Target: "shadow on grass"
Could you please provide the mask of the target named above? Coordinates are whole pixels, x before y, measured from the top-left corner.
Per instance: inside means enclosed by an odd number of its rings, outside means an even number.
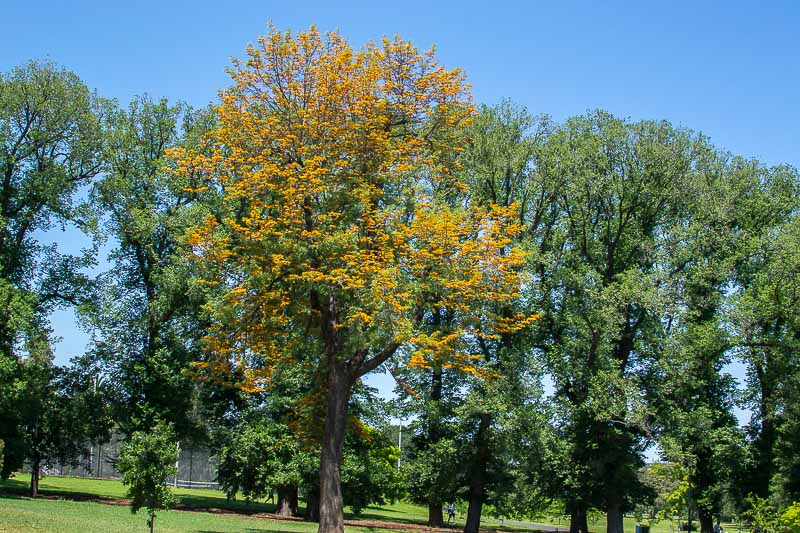
[[[296,531],[277,528],[247,528],[241,531],[248,533],[299,533]],[[225,533],[220,531],[216,530],[196,530],[195,533]]]
[[[223,497],[219,497],[182,494],[178,496],[180,505],[188,509],[210,509],[214,508],[232,511],[242,514],[273,513],[276,511],[276,504],[257,502],[250,502],[239,500],[229,500]]]
[[[367,506],[366,509],[371,510],[389,513],[400,513],[401,511],[378,506]]]
[[[360,514],[356,515],[352,513],[345,513],[345,519],[350,520],[366,520],[388,522],[393,522],[406,524],[423,525],[427,525],[427,520],[407,517],[387,517],[383,512],[398,512],[380,508],[380,513],[368,512],[363,512]]]
[[[31,483],[11,478],[6,480],[0,480],[0,492],[7,490],[17,493],[20,491],[30,492],[30,484]]]
[[[177,509],[204,511],[212,511],[216,510],[225,511],[237,514],[248,515],[263,513],[273,514],[277,508],[275,504],[256,502],[248,502],[241,500],[229,500],[224,497],[218,497],[198,495],[189,495],[179,494]],[[60,489],[41,488],[39,492],[42,499],[61,498],[76,501],[93,501],[101,503],[127,503],[127,498],[119,498],[77,491]],[[14,479],[0,481],[0,494],[21,497],[28,497],[30,488],[28,482]]]

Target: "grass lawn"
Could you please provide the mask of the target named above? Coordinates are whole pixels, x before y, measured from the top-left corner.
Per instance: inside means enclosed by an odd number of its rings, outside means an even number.
[[[20,473],[11,479],[0,483],[0,491],[5,490],[6,494],[0,494],[0,532],[122,532],[146,530],[146,515],[143,511],[136,515],[132,514],[127,506],[109,505],[86,501],[74,501],[67,499],[30,499],[21,495],[28,489],[30,475]],[[318,524],[297,521],[276,521],[265,518],[207,512],[168,511],[157,514],[156,530],[162,532],[196,532],[201,533],[224,532],[315,532]],[[114,499],[125,498],[125,488],[119,481],[50,476],[40,480],[40,492],[45,496],[89,497]],[[264,502],[228,501],[223,492],[211,489],[180,489],[174,489],[180,504],[194,507],[224,509],[245,513],[274,512],[274,504]],[[346,518],[425,524],[428,512],[423,507],[402,502],[382,507],[369,507],[356,517],[348,512]],[[388,531],[375,528],[347,526],[348,531]]]
[[[115,499],[124,498],[126,490],[120,481],[51,476],[45,477],[40,483],[40,493],[50,496],[63,495],[71,499],[31,499],[24,497],[31,478],[28,474],[17,474],[15,478],[0,483],[0,512],[0,532],[121,532],[146,530],[146,516],[143,511],[134,516],[127,506],[109,505],[87,501],[71,501],[77,497]],[[277,521],[262,517],[250,517],[246,514],[273,513],[276,506],[267,502],[229,501],[221,491],[210,489],[180,489],[174,489],[180,504],[200,510],[221,509],[242,513],[237,515],[208,512],[171,511],[159,513],[156,522],[156,531],[209,533],[236,531],[253,533],[260,532],[315,532],[318,525],[299,521]],[[406,502],[399,502],[391,505],[369,507],[356,517],[346,509],[346,519],[399,522],[425,525],[427,520],[427,508]],[[517,523],[500,521],[485,516],[481,526],[492,529],[515,530],[525,529]],[[670,529],[670,522],[663,521],[651,526],[650,533],[678,533],[676,522]],[[568,530],[568,521],[545,519],[531,521],[537,524],[555,526],[562,531]],[[605,516],[589,523],[592,532],[605,533]],[[636,522],[634,518],[624,518],[625,532],[634,533]],[[347,526],[348,531],[387,531],[378,529]],[[460,512],[453,531],[459,531],[463,526],[463,517]],[[722,524],[727,533],[738,533],[736,526]]]
[[[0,532],[17,533],[39,532],[54,533],[123,533],[147,530],[145,512],[133,515],[127,507],[122,506],[64,500],[31,499],[14,496],[2,496],[0,500]],[[193,512],[169,511],[157,514],[155,531],[172,533],[183,532],[250,532],[316,532],[316,523],[274,521],[243,516]],[[355,530],[367,531],[360,528],[351,528]]]
[[[126,497],[126,488],[120,481],[112,480],[70,477],[48,476],[40,481],[40,492],[45,495],[81,495],[114,499]],[[265,501],[248,503],[243,500],[229,501],[222,491],[213,489],[186,489],[178,488],[173,490],[180,504],[196,508],[214,508],[230,510],[245,513],[271,513],[275,511],[275,505]],[[363,510],[360,515],[355,516],[346,508],[346,518],[351,519],[378,520],[425,524],[427,520],[427,508],[402,501],[386,506],[371,506]],[[20,495],[27,494],[31,475],[23,473],[17,473],[14,478],[0,482],[0,490],[6,489]],[[301,501],[301,508],[305,505]]]

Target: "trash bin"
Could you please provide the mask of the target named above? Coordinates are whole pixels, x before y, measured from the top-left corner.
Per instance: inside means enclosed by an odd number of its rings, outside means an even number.
[[[637,524],[635,528],[636,533],[650,533],[650,526],[648,525]]]

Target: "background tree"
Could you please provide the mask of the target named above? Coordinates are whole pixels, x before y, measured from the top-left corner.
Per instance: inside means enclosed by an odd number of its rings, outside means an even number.
[[[88,448],[91,442],[106,442],[110,437],[112,423],[109,403],[103,386],[98,386],[96,374],[88,373],[80,360],[74,360],[73,366],[65,368],[49,365],[25,363],[21,393],[16,409],[21,418],[25,436],[24,447],[24,456],[31,468],[31,480],[30,493],[33,498],[37,496],[41,468],[56,463],[77,465],[88,453]]]
[[[676,226],[670,258],[677,285],[675,313],[669,316],[670,338],[662,363],[666,383],[662,384],[664,438],[663,448],[690,460],[691,466],[689,481],[703,533],[712,531],[714,517],[720,513],[724,495],[736,477],[733,467],[744,464],[744,440],[733,412],[737,396],[735,380],[723,368],[731,362],[733,341],[726,326],[726,302],[735,271],[759,226],[754,224],[758,216],[752,210],[754,202],[763,206],[766,183],[757,164],[707,148],[700,153],[689,186],[691,202],[686,223]],[[768,211],[757,210],[761,216],[769,216]]]
[[[262,420],[253,425],[247,425],[238,430],[221,450],[218,476],[223,489],[229,497],[234,497],[240,492],[248,501],[260,499],[277,492],[277,514],[287,516],[298,516],[298,489],[319,470],[318,453],[303,449],[301,441],[284,425],[267,420]]]
[[[151,432],[138,431],[133,433],[120,451],[117,468],[123,476],[122,481],[128,488],[127,495],[131,500],[131,511],[136,514],[141,508],[146,508],[148,513],[147,525],[153,533],[157,511],[170,508],[174,503],[174,497],[168,485],[168,478],[177,475],[176,463],[177,459],[176,435],[169,424],[158,422]]]
[[[89,279],[80,269],[94,264],[91,250],[75,256],[61,254],[56,245],[44,246],[37,241],[35,233],[72,223],[82,230],[90,230],[93,224],[82,205],[77,205],[75,197],[102,169],[102,138],[100,121],[108,105],[89,91],[75,74],[48,62],[30,62],[0,76],[0,361],[4,401],[12,401],[14,384],[24,383],[28,376],[39,373],[31,365],[42,364],[41,372],[46,374],[52,357],[52,332],[47,321],[48,314],[60,306],[82,305],[89,301]],[[6,442],[6,458],[2,473],[3,478],[20,466],[25,452],[23,423],[16,408],[3,409],[0,413],[0,435]],[[27,367],[22,366],[22,359],[27,359]]]
[[[211,118],[204,110],[196,111],[181,103],[171,105],[166,101],[142,96],[133,98],[127,109],[116,109],[108,115],[105,126],[107,139],[105,154],[109,169],[94,186],[91,195],[98,216],[103,222],[103,237],[114,245],[109,257],[113,267],[98,278],[95,304],[81,315],[94,332],[93,356],[102,365],[114,388],[117,423],[123,433],[149,429],[157,418],[172,422],[180,438],[198,438],[202,433],[195,411],[197,403],[196,385],[183,371],[203,356],[198,343],[203,331],[200,309],[203,303],[203,293],[193,289],[191,266],[182,252],[181,239],[187,227],[196,222],[194,203],[199,194],[190,190],[191,177],[177,178],[164,171],[164,151],[177,146],[199,147],[200,137],[209,126]]]
[[[511,457],[511,450],[535,457],[537,450],[513,443],[525,442],[526,437],[538,440],[532,433],[538,426],[526,428],[522,420],[532,421],[541,394],[539,365],[533,360],[530,337],[525,329],[517,327],[508,329],[497,328],[495,334],[479,335],[474,338],[472,350],[482,358],[483,364],[500,378],[493,380],[469,380],[464,404],[459,409],[459,432],[472,440],[464,448],[462,457],[468,467],[466,474],[468,508],[465,532],[475,532],[479,530],[483,504],[489,502],[498,505],[512,500],[503,497],[515,484],[513,480],[514,464],[530,463],[533,457]],[[492,108],[483,105],[465,133],[467,141],[460,176],[466,185],[468,203],[480,209],[496,206],[515,208],[520,231],[513,236],[515,246],[527,249],[528,241],[537,230],[548,199],[542,195],[536,196],[531,184],[537,153],[546,139],[551,126],[548,117],[532,116],[524,109],[505,101]],[[539,318],[527,291],[512,299],[496,302],[491,312],[506,319],[523,316]]]
[[[405,475],[408,493],[412,501],[428,506],[428,526],[440,527],[444,524],[442,508],[445,503],[453,501],[459,492],[463,479],[459,479],[463,468],[463,451],[456,435],[456,408],[463,400],[461,373],[454,369],[445,369],[435,360],[428,372],[422,372],[417,369],[400,366],[393,370],[398,382],[395,392],[399,395],[400,411],[405,418],[414,417],[414,421],[404,429],[403,438],[405,442],[402,469]]]
[[[786,458],[796,456],[787,449],[780,454],[782,425],[791,419],[793,388],[798,379],[798,344],[800,328],[797,319],[800,306],[798,243],[800,239],[798,231],[797,212],[800,195],[800,177],[794,169],[787,167],[766,168],[752,161],[749,171],[759,183],[756,194],[750,195],[743,219],[747,238],[740,247],[740,258],[734,270],[736,292],[731,302],[730,321],[734,335],[735,354],[744,362],[748,371],[746,405],[753,414],[747,430],[751,438],[752,466],[744,475],[742,482],[744,495],[750,492],[765,499],[777,491],[780,484],[773,485],[781,462]]]
[[[662,122],[629,123],[601,111],[569,119],[550,134],[537,160],[531,198],[549,198],[540,211],[538,230],[530,241],[535,255],[531,267],[536,279],[534,300],[543,317],[537,324],[535,346],[554,385],[553,408],[558,439],[551,448],[553,495],[563,499],[571,516],[571,532],[588,531],[586,512],[592,506],[607,510],[607,531],[621,533],[623,512],[634,508],[636,495],[644,494],[638,476],[652,423],[646,402],[649,382],[665,333],[661,318],[669,299],[662,289],[666,273],[661,267],[666,248],[665,235],[682,203],[683,185],[692,163],[695,140],[691,134]]]

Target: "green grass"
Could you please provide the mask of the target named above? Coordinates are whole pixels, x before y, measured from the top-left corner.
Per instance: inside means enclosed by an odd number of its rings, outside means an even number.
[[[0,482],[0,510],[0,532],[88,532],[92,531],[117,532],[145,530],[146,515],[142,512],[134,516],[126,506],[108,505],[87,501],[72,501],[76,498],[90,498],[113,499],[125,498],[125,488],[120,481],[68,477],[48,476],[40,481],[40,492],[47,496],[62,496],[70,499],[30,499],[25,496],[31,477],[27,474],[17,474],[14,478]],[[194,532],[203,533],[237,531],[252,532],[315,532],[318,525],[299,521],[277,521],[266,518],[204,512],[168,511],[157,514],[156,527],[159,532]],[[209,489],[180,489],[174,489],[180,504],[195,508],[223,509],[241,513],[274,512],[275,505],[265,502],[229,501],[221,491]],[[423,507],[400,502],[382,507],[368,507],[357,518],[348,512],[346,518],[350,518],[424,524],[428,513]],[[347,527],[350,531],[386,531],[373,528]]]
[[[126,497],[126,488],[120,481],[114,480],[68,477],[48,476],[40,481],[40,493],[50,495],[81,495],[115,499]],[[210,489],[185,489],[179,488],[172,491],[178,496],[179,503],[191,507],[227,509],[246,513],[267,512],[274,512],[276,506],[270,503],[258,502],[248,503],[242,500],[228,500],[222,491]],[[0,480],[0,489],[10,489],[18,494],[26,493],[30,482],[30,474],[18,473],[15,477],[4,482]]]
[[[107,505],[86,501],[70,501],[91,498],[114,499],[125,498],[126,488],[118,481],[67,477],[49,476],[40,481],[40,491],[47,496],[63,496],[68,499],[44,499],[32,500],[21,496],[26,493],[31,477],[27,474],[17,474],[15,478],[0,482],[0,506],[0,532],[42,531],[47,532],[131,531],[145,530],[146,517],[143,513],[132,515],[127,506]],[[159,513],[156,524],[158,531],[181,532],[225,532],[229,531],[262,532],[316,532],[316,524],[293,521],[276,521],[261,517],[248,517],[247,514],[275,512],[275,505],[265,502],[229,501],[222,491],[210,489],[179,489],[174,490],[181,505],[198,510],[219,509],[241,513],[236,515],[207,512],[172,511]],[[357,517],[346,511],[346,518],[366,520],[421,524],[427,523],[427,508],[404,501],[389,505],[368,507]],[[517,530],[521,527],[483,516],[482,526],[494,529]],[[662,521],[651,526],[650,533],[678,533],[676,522],[670,531],[670,521]],[[568,529],[568,521],[543,518],[532,523],[557,526],[563,530]],[[589,523],[592,532],[605,533],[605,516]],[[636,519],[624,518],[624,531],[632,533],[635,529]],[[737,533],[736,526],[723,524],[727,533]],[[460,514],[453,528],[463,528],[463,518]],[[347,526],[349,531],[366,531],[370,529]]]
[[[656,523],[650,524],[650,533],[686,533],[678,531],[679,526],[678,521],[661,520]],[[569,531],[569,517],[563,517],[559,520],[554,518],[548,518],[534,519],[529,522],[540,525],[554,526],[560,528],[561,531]],[[593,533],[606,533],[606,519],[605,515],[598,515],[597,519],[590,518],[588,522],[589,529]],[[638,521],[633,517],[625,517],[623,520],[623,527],[625,532],[634,532]],[[726,533],[738,533],[738,529],[736,525],[723,523],[722,526]],[[694,527],[699,529],[699,522],[695,519]],[[742,533],[749,533],[749,530],[743,528]],[[640,523],[648,524],[648,520],[644,520]],[[491,519],[489,523],[495,523]]]
[[[146,515],[142,512],[133,516],[128,507],[122,506],[64,500],[31,499],[20,497],[2,496],[0,500],[0,532],[16,533],[31,532],[61,533],[86,532],[121,533],[147,531]],[[246,532],[250,533],[263,532],[310,533],[318,529],[315,523],[276,521],[236,515],[218,515],[209,513],[174,511],[158,513],[156,520],[156,530],[160,533],[179,533]],[[369,531],[362,528],[352,528],[353,531]]]
[[[40,481],[40,492],[45,495],[63,495],[72,498],[79,496],[115,499],[126,497],[126,488],[120,481],[114,480],[68,477],[48,476]],[[246,514],[253,513],[271,513],[275,511],[275,505],[265,501],[248,503],[242,500],[230,501],[222,491],[213,489],[186,489],[178,488],[172,490],[178,497],[179,504],[194,508],[212,508],[230,510]],[[356,516],[346,508],[346,519],[383,520],[398,522],[426,524],[427,520],[427,509],[420,506],[404,502],[398,502],[387,506],[371,506],[363,510],[361,514]],[[18,473],[15,477],[6,481],[0,481],[0,490],[5,489],[20,495],[27,494],[30,478],[30,474]],[[301,508],[305,505],[301,501]]]

